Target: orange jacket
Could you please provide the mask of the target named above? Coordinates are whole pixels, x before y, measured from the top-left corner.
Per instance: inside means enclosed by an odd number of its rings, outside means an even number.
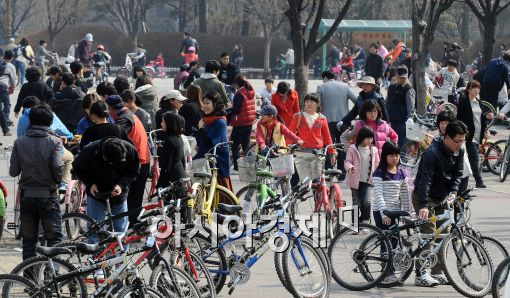
[[[404,43],[401,41],[400,41],[393,50],[388,53],[385,57],[386,58],[390,57],[388,56],[392,56],[392,57],[389,61],[390,64],[393,63],[394,60],[398,59],[398,58],[402,51],[404,46]]]
[[[181,53],[181,56],[184,57],[186,65],[193,61],[197,61],[199,60],[199,56],[193,52],[189,53]]]
[[[291,90],[286,102],[284,102],[280,94],[276,93],[272,94],[271,104],[277,108],[278,114],[283,121],[283,125],[284,123],[287,127],[291,123],[293,115],[300,111],[298,94],[295,90]]]
[[[304,141],[303,148],[318,149],[322,149],[326,146],[332,144],[332,140],[329,129],[328,124],[327,118],[323,115],[319,113],[319,116],[314,123],[311,128],[309,126],[305,117],[302,113],[296,113],[293,117],[289,129],[292,132],[296,132],[296,135]],[[335,150],[332,146],[328,150],[329,154],[334,154]],[[299,127],[297,126],[299,121]]]

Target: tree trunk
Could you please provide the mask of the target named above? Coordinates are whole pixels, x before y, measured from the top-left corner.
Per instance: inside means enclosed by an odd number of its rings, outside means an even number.
[[[199,12],[199,32],[202,33],[207,33],[207,0],[199,0],[198,8]]]
[[[14,18],[13,13],[13,4],[12,0],[7,0],[6,3],[7,25],[6,23],[6,39],[13,37],[14,34],[13,29]]]
[[[483,44],[484,42],[483,51],[483,58],[484,64],[486,64],[492,59],[493,55],[493,46],[495,42],[495,37],[494,39],[496,27],[496,20],[494,19],[488,19],[487,22],[483,23],[484,30],[483,35]]]
[[[131,38],[131,45],[133,52],[136,52],[137,51],[138,39],[138,34],[136,33],[132,33],[130,34]]]
[[[416,92],[416,106],[418,114],[424,115],[426,111],[426,99],[425,72],[424,66],[425,62],[425,52],[428,47],[424,44],[425,42],[424,30],[426,25],[424,23],[417,14],[414,2],[413,0],[412,25],[413,47],[413,59],[412,63],[413,73],[414,82],[412,82]]]
[[[243,17],[241,35],[244,36],[248,36],[250,33],[251,25],[251,21],[249,7],[247,7],[247,4],[244,4],[243,9]]]
[[[49,31],[48,33],[49,37],[49,48],[52,50],[50,51],[55,51],[56,41],[57,34],[53,32]]]
[[[186,31],[187,21],[187,1],[185,0],[180,0],[179,3],[179,7],[178,16],[179,14],[178,30],[179,32],[183,32]]]
[[[272,37],[273,36],[269,35],[265,38],[264,45],[264,72],[270,72],[270,62],[271,60],[270,53],[272,41]]]
[[[469,45],[470,41],[470,15],[471,11],[468,5],[464,5],[463,10],[462,21],[461,36],[461,40],[464,45]]]

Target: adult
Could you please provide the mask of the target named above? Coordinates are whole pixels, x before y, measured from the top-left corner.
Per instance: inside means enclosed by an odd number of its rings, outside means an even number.
[[[151,79],[147,76],[142,76],[136,79],[134,94],[137,96],[139,96],[143,103],[139,106],[143,109],[148,113],[153,127],[156,120],[155,115],[159,106],[157,92],[156,88],[153,83]],[[118,91],[120,95],[122,91]]]
[[[190,64],[193,61],[197,61],[199,60],[199,56],[195,53],[195,48],[193,47],[189,47],[188,50],[190,52],[186,53],[182,52],[181,55],[184,59],[184,63],[186,64]]]
[[[455,103],[455,100],[453,91],[456,90],[458,82],[459,82],[460,76],[457,70],[458,62],[455,60],[449,60],[447,63],[447,67],[441,68],[438,74],[441,79],[441,87],[448,91],[448,101],[454,103]]]
[[[227,52],[223,52],[220,57],[221,57],[220,61],[221,67],[220,71],[218,75],[218,79],[222,82],[227,85],[232,85],[234,84],[234,80],[239,73],[239,69],[236,66],[236,65],[230,62],[230,58],[228,53]]]
[[[189,74],[187,78],[185,80],[183,84],[183,88],[186,89],[197,79],[204,73],[204,67],[201,66],[198,61],[193,61],[189,63],[189,71],[188,69]],[[178,90],[180,89],[175,89]]]
[[[385,60],[387,60],[389,65],[397,64],[395,66],[401,65],[403,62],[405,58],[405,51],[406,47],[404,43],[398,39],[396,38],[392,40],[393,46],[394,44],[394,49],[388,53],[385,57]]]
[[[293,49],[289,47],[286,52],[285,54],[281,54],[281,58],[285,59],[285,66],[282,78],[283,79],[287,78],[290,79],[292,78],[292,74],[294,69],[295,58]]]
[[[481,83],[482,87],[481,91],[483,100],[488,101],[492,106],[496,107],[499,92],[502,88],[504,83],[508,87],[506,88],[510,88],[509,68],[510,56],[510,52],[505,52],[502,57],[491,59],[487,66]]]
[[[32,62],[35,58],[34,52],[32,48],[29,44],[28,39],[22,38],[19,46],[16,50],[16,56],[15,61],[18,74],[20,81],[20,85],[23,85],[25,81],[25,73],[27,68]]]
[[[415,210],[421,220],[425,220],[431,216],[443,214],[446,210],[443,204],[445,198],[455,198],[461,180],[463,168],[463,151],[462,146],[466,139],[468,132],[467,126],[458,120],[447,125],[444,138],[434,142],[431,145],[422,155],[415,180],[415,187],[412,194],[412,202]],[[424,270],[420,270],[421,266],[417,264],[415,283],[418,286],[431,287],[441,284],[446,284],[448,281],[442,272],[442,265],[439,261],[429,272],[428,269]],[[431,234],[436,231],[435,227],[443,224],[444,220],[420,226],[421,233],[427,234]],[[447,229],[441,231],[441,234],[449,233]]]
[[[94,52],[92,49],[93,36],[91,33],[87,33],[84,37],[79,43],[76,52],[77,50],[77,60],[83,64],[86,65],[90,65]]]
[[[183,38],[180,49],[179,48],[179,53],[183,52],[186,53],[190,53],[190,47],[194,47],[195,53],[198,53],[199,47],[198,43],[195,39],[190,36],[190,33],[184,31]]]
[[[72,45],[69,48],[67,56],[67,59],[71,59],[73,61],[68,60],[68,61],[73,62],[76,60],[77,56],[77,52],[79,41],[74,41]]]
[[[199,87],[194,85],[190,85],[186,91],[186,97],[187,99],[179,110],[179,114],[185,119],[184,134],[188,136],[193,136],[198,139],[199,125],[198,125],[202,116],[201,110],[202,102],[202,92]]]
[[[129,207],[127,203],[128,193],[131,193],[131,185],[138,175],[140,168],[140,164],[137,152],[134,146],[128,142],[115,137],[108,137],[91,143],[82,149],[73,163],[73,173],[86,187],[87,199],[87,214],[98,222],[104,221],[106,209],[106,204],[104,200],[96,197],[98,193],[109,192],[111,197],[109,199],[112,214],[115,215],[127,211]],[[123,232],[127,230],[128,225],[128,221],[127,217],[122,217],[113,221],[113,231],[118,232]],[[89,237],[89,243],[97,243],[98,236],[94,234]]]
[[[388,120],[388,113],[386,109],[386,104],[382,95],[378,91],[378,86],[376,83],[374,77],[367,76],[357,82],[358,87],[362,89],[359,94],[357,98],[354,106],[349,112],[342,120],[343,123],[340,132],[342,132],[351,125],[351,123],[358,115],[363,105],[366,101],[372,100],[378,103],[381,109],[381,118],[386,121]]]
[[[45,103],[33,108],[30,114],[30,127],[26,135],[16,140],[10,161],[9,174],[13,177],[21,175],[19,182],[20,194],[20,204],[22,244],[23,250],[22,254],[23,260],[36,256],[36,247],[39,237],[39,223],[42,223],[45,238],[49,247],[62,241],[60,204],[56,185],[62,180],[63,170],[62,152],[63,146],[61,141],[50,128],[54,116],[50,108]]]
[[[355,52],[353,57],[355,65],[355,70],[360,70],[362,65],[365,64],[366,58],[366,53],[364,48],[362,47],[357,43],[354,44]]]
[[[49,101],[50,105],[55,113],[72,133],[75,133],[79,122],[83,116],[83,112],[82,108],[83,104],[82,101],[85,95],[74,83],[75,78],[73,74],[69,73],[63,73],[62,76],[61,90],[55,94],[54,98]]]
[[[486,188],[486,187],[481,176],[479,165],[479,147],[485,135],[487,127],[487,120],[491,120],[495,116],[490,112],[481,107],[479,98],[480,88],[480,83],[474,79],[468,83],[463,95],[460,97],[459,101],[457,119],[466,124],[470,133],[466,138],[466,148],[473,173],[476,183],[476,187],[481,188]]]
[[[412,87],[408,79],[408,72],[406,66],[399,66],[397,70],[395,83],[389,85],[386,103],[388,114],[388,119],[392,127],[398,135],[399,139],[398,145],[402,148],[406,141],[406,122],[408,119],[412,119],[415,108],[415,91]]]
[[[462,55],[464,54],[464,50],[460,45],[455,42],[451,43],[451,48],[446,51],[446,62],[445,66],[446,64],[447,66],[448,61],[453,60],[458,62],[458,64],[460,72],[464,72],[464,64],[462,60]]]
[[[135,114],[142,123],[144,127],[144,128],[147,133],[151,131],[152,124],[150,115],[149,114],[146,110],[138,106],[136,102],[136,96],[133,92],[132,90],[128,89],[120,93],[120,95],[124,102],[124,104],[129,110]]]
[[[83,135],[83,134],[86,129],[94,124],[90,117],[90,111],[92,104],[99,100],[97,94],[95,93],[86,94],[82,101],[82,106],[84,114],[84,116],[79,122],[76,130],[76,134],[79,135]]]
[[[51,87],[53,92],[56,93],[60,91],[61,87],[61,76],[63,72],[67,72],[67,68],[63,70],[60,66],[56,65],[52,65],[54,66],[49,67],[46,72],[45,74],[47,77],[46,81],[45,81],[48,86]]]
[[[284,124],[288,126],[290,125],[293,115],[300,111],[299,104],[299,100],[297,91],[290,88],[290,83],[283,81],[278,83],[276,93],[273,94],[271,100],[271,104],[277,108],[278,114]]]
[[[116,122],[127,134],[129,138],[135,147],[139,157],[140,167],[139,173],[135,180],[131,183],[129,193],[127,198],[129,210],[140,207],[142,204],[145,186],[150,170],[150,155],[147,134],[141,122],[136,115],[127,108],[119,95],[111,95],[106,100],[110,115]],[[129,215],[130,225],[137,223],[137,214]]]
[[[177,114],[180,108],[182,107],[183,103],[186,99],[180,92],[175,90],[171,90],[171,91],[162,97],[160,101],[160,109],[157,111],[155,116],[156,120],[156,129],[161,129],[161,122],[165,113],[170,112]]]
[[[378,49],[377,45],[373,43],[370,46],[369,50],[369,54],[366,59],[365,72],[366,76],[373,77],[379,86],[382,82],[382,78],[384,74],[385,67],[384,66],[384,61],[382,57],[377,53]]]
[[[107,137],[116,137],[124,140],[129,141],[129,139],[125,131],[118,125],[109,122],[109,118],[108,105],[103,101],[96,101],[91,105],[89,116],[93,123],[94,124],[85,129],[80,142],[80,148],[83,148],[89,144],[95,141],[103,139]]]
[[[241,146],[244,153],[247,153],[249,148],[252,126],[256,119],[255,92],[251,83],[247,81],[246,77],[242,75],[238,75],[234,81],[234,87],[236,91],[233,102],[233,106],[229,113],[230,121],[230,125],[233,127],[231,135],[232,142],[232,150],[234,169],[238,170],[237,160],[239,157],[239,146]]]
[[[181,90],[181,89],[185,90],[186,89],[182,86],[190,74],[188,71],[189,70],[189,66],[186,64],[184,64],[179,67],[179,73],[176,74],[174,78],[174,90]]]
[[[71,71],[71,72],[75,77],[75,85],[80,88],[82,92],[87,93],[88,91],[89,86],[92,87],[92,83],[91,81],[87,82],[85,82],[84,75],[84,68],[82,63],[78,62],[74,62],[70,63],[69,67]]]
[[[115,91],[117,91],[113,94],[119,94],[123,91],[131,88],[130,85],[128,78],[124,76],[118,76],[114,81],[113,83]],[[111,95],[113,95],[112,93]]]
[[[242,63],[243,63],[244,59],[244,53],[243,51],[244,49],[242,44],[236,44],[235,43],[234,48],[232,55],[233,60],[238,70],[240,71]]]
[[[14,57],[13,51],[6,50],[3,57],[3,61],[0,61],[0,125],[2,129],[4,136],[10,136],[9,127],[12,122],[9,118],[11,105],[10,102],[10,94],[13,94],[16,83],[16,70],[15,66],[11,63]]]
[[[331,45],[331,49],[328,55],[328,57],[330,62],[330,66],[332,67],[336,67],[340,58],[340,50],[335,46],[337,45],[333,44]]]
[[[15,43],[15,38],[9,38],[9,43],[4,47],[4,51],[13,51],[18,47]]]
[[[96,88],[96,92],[100,99],[104,100],[109,96],[117,93],[115,86],[112,82],[101,82]],[[117,80],[118,79],[114,80],[117,81]]]
[[[128,54],[131,58],[133,62],[133,64],[132,62],[133,67],[142,67],[142,68],[146,65],[147,57],[147,52],[144,48],[143,44],[138,44],[136,53],[132,53]]]
[[[199,77],[201,78],[196,79],[193,83],[201,88],[203,94],[207,94],[211,92],[217,92],[220,96],[221,102],[225,107],[228,106],[228,99],[224,84],[217,78],[221,70],[221,66],[219,62],[215,60],[209,60],[206,64],[205,68],[205,72]]]
[[[14,108],[15,117],[18,118],[22,107],[23,101],[26,97],[30,96],[34,96],[38,98],[43,102],[48,103],[54,96],[52,89],[46,85],[44,81],[41,80],[41,73],[39,68],[34,66],[27,68],[25,75],[27,82],[26,84],[22,85]]]

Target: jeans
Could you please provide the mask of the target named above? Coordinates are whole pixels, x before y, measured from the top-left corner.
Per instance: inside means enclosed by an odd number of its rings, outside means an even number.
[[[401,149],[407,141],[406,136],[406,123],[404,122],[391,122],[390,124],[391,126],[398,136],[398,144]]]
[[[146,182],[148,178],[150,170],[150,163],[145,164],[141,164],[140,171],[135,181],[130,184],[127,200],[127,206],[128,210],[130,210],[141,207],[143,202],[143,197],[144,195]],[[130,227],[136,223],[137,221],[138,214],[133,214],[129,216],[129,221]]]
[[[61,220],[61,215],[59,202],[57,198],[42,198],[22,197],[20,203],[20,216],[21,222],[22,244],[23,251],[22,254],[23,260],[36,256],[36,251],[35,251],[38,240],[39,228],[39,223],[41,223],[44,231],[44,237],[46,240],[48,246],[54,246],[62,241]]]
[[[294,69],[294,64],[286,64],[284,70],[284,77],[282,77],[282,79],[286,78],[288,79],[292,79],[292,73]]]
[[[9,99],[8,88],[5,84],[0,84],[0,126],[4,134],[8,132],[9,132],[9,122],[8,124],[9,118],[10,107],[11,105]]]
[[[20,79],[20,86],[24,84],[25,80],[25,76],[26,70],[27,67],[25,63],[17,60],[14,60],[13,63],[15,65],[19,79]]]
[[[362,65],[365,64],[365,59],[357,59],[359,60],[354,60],[355,69],[356,71],[360,70]]]
[[[466,148],[470,164],[476,183],[480,183],[483,182],[482,179],[480,172],[479,163],[479,147],[477,143],[473,142],[468,142],[470,143],[466,143]]]
[[[239,157],[239,146],[241,146],[245,156],[249,148],[250,143],[250,139],[252,127],[251,125],[248,126],[237,126],[233,127],[231,135],[232,142],[232,152],[233,158],[234,170],[238,170],[238,166],[237,161]]]
[[[106,211],[106,204],[103,202],[93,198],[91,195],[88,195],[87,204],[87,214],[97,222],[99,223],[105,221]],[[127,216],[113,221],[113,232],[123,232],[127,230],[128,224],[128,220]],[[111,205],[111,211],[113,215],[128,211],[127,202],[125,199],[122,203],[117,205]],[[98,242],[98,238],[97,234],[91,234],[88,239],[89,243],[93,244]],[[126,196],[124,193],[120,195]]]
[[[359,218],[362,221],[369,221],[371,216],[371,201],[370,192],[373,185],[363,182],[359,182],[358,189],[352,189],[351,187],[352,194],[353,206],[359,206],[360,213]]]

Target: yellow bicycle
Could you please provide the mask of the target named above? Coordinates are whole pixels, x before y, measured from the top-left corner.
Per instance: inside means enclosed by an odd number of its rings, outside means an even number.
[[[218,147],[228,146],[231,142],[223,142],[215,145],[212,154],[205,154],[205,159],[194,160],[193,163],[199,166],[193,168],[193,178],[198,181],[192,184],[192,199],[188,201],[191,208],[191,217],[194,223],[199,215],[203,224],[211,224],[212,220],[212,215],[220,203],[221,202],[227,205],[240,205],[240,201],[232,191],[218,184],[218,178],[217,157],[216,152]],[[229,212],[235,214],[240,211],[237,206],[234,208],[227,208]]]

